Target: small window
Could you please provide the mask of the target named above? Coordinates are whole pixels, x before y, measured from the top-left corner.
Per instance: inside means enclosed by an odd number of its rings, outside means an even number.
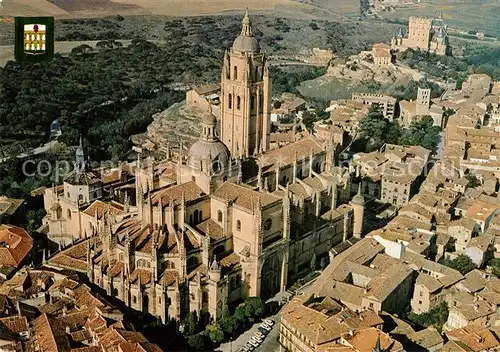
[[[237,110],[241,110],[241,100],[240,96],[237,96]]]
[[[218,221],[221,222],[222,222],[223,217],[222,212],[221,210],[218,210],[217,217]]]
[[[375,307],[374,306],[374,305],[371,301],[369,304],[370,309],[371,308]]]
[[[81,193],[78,197],[78,202],[80,203],[84,201],[84,198],[82,194]]]
[[[137,303],[137,297],[135,296],[133,296],[133,302],[134,304]]]
[[[229,94],[228,97],[228,108],[231,109],[232,109],[232,94]]]
[[[234,66],[233,73],[233,79],[236,80],[238,79],[238,70],[237,66]]]
[[[70,219],[71,219],[72,216],[71,211],[69,208],[67,211],[67,218]]]
[[[67,198],[71,198],[70,195],[69,191],[68,193],[67,191]]]
[[[237,231],[240,231],[241,229],[241,222],[242,221],[238,220],[236,222],[236,227]]]
[[[422,305],[422,301],[420,299],[419,301],[419,305]]]

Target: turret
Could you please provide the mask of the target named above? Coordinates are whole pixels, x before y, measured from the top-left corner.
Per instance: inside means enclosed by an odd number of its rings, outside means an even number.
[[[361,191],[361,187],[362,182],[360,182],[358,189],[358,193],[355,195],[350,203],[352,207],[354,212],[353,231],[353,235],[358,238],[361,238],[363,230],[364,212],[365,199],[364,198]]]
[[[216,282],[220,281],[221,277],[221,272],[219,264],[217,263],[215,255],[214,256],[211,266],[210,264],[209,275],[209,279],[214,282]]]

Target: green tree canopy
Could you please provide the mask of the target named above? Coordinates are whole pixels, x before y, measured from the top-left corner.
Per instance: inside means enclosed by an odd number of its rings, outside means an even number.
[[[448,306],[446,302],[441,302],[440,304],[426,313],[418,314],[412,312],[408,313],[407,318],[411,321],[421,326],[425,327],[434,326],[440,331],[442,330],[442,327],[447,320],[449,312]]]
[[[463,254],[459,254],[456,258],[451,260],[449,259],[444,259],[440,260],[440,263],[447,266],[452,268],[458,271],[462,274],[464,275],[476,268],[478,267],[475,264],[471,259],[471,258],[466,255]]]
[[[440,134],[441,128],[433,125],[433,119],[429,116],[423,116],[422,118],[417,120],[413,121],[408,129],[404,130],[399,140],[399,144],[406,145],[419,145],[425,148],[432,150],[437,146],[440,140]]]

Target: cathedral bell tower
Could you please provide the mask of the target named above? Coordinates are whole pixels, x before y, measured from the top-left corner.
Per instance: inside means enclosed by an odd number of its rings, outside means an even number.
[[[270,83],[268,69],[266,62],[266,56],[262,53],[257,39],[253,36],[252,25],[247,11],[243,20],[241,34],[236,38],[230,51],[225,53],[221,79],[221,133],[222,141],[229,149],[233,156],[250,156],[269,149],[270,121]]]

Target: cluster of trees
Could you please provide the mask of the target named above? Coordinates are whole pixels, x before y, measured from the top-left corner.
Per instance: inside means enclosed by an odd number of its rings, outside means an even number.
[[[440,143],[440,133],[441,129],[437,126],[433,126],[433,119],[429,116],[424,116],[418,120],[413,121],[411,125],[407,128],[403,128],[396,123],[385,118],[382,114],[378,113],[372,108],[368,115],[361,121],[360,128],[360,141],[357,148],[361,150],[370,151],[377,150],[386,143],[404,145],[417,145],[432,150]]]
[[[500,279],[500,259],[498,258],[493,258],[488,262],[488,266],[491,266],[492,270],[492,272],[496,277]]]
[[[459,88],[469,73],[484,73],[489,75],[495,79],[500,79],[500,48],[494,47],[481,47],[483,48],[469,50],[464,57],[445,56],[441,56],[418,50],[409,49],[404,52],[398,53],[398,60],[404,61],[411,67],[443,79],[452,79],[457,80]]]
[[[476,264],[471,260],[471,258],[466,255],[462,254],[460,254],[454,259],[441,259],[438,263],[445,265],[458,271],[463,275],[464,275],[473,270],[477,268]]]
[[[203,319],[198,319],[196,312],[190,312],[185,321],[183,334],[187,337],[188,344],[191,350],[202,351],[206,351],[223,342],[236,337],[253,324],[261,319],[265,313],[265,302],[259,297],[249,297],[235,309],[234,313],[226,312],[220,320],[216,323],[208,324],[203,324]]]
[[[125,17],[118,15],[113,17],[94,19],[63,19],[57,21],[55,37],[56,41],[79,41],[98,40],[121,39],[128,39],[138,36],[137,28],[132,28],[123,23]]]
[[[448,317],[449,311],[448,306],[446,302],[441,302],[440,304],[426,313],[418,314],[411,312],[409,312],[406,316],[407,319],[414,323],[424,327],[434,326],[440,331],[442,330],[442,326],[446,323]]]
[[[299,67],[289,68],[283,68],[272,66],[269,69],[272,80],[272,93],[274,96],[278,96],[285,92],[299,94],[297,88],[302,82],[320,77],[326,73],[326,68],[322,67],[313,67],[309,66],[298,68]]]

